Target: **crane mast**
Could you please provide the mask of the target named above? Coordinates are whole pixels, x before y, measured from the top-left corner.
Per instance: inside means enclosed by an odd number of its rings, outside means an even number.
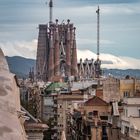
[[[100,52],[100,12],[99,5],[97,11],[96,9],[97,17],[97,59],[94,64],[95,66],[95,78],[100,78],[101,74],[101,69],[100,65],[101,67],[101,62],[99,58]]]
[[[49,17],[50,15],[49,19],[50,21],[48,22],[52,23],[53,17],[53,0],[50,0],[49,5]]]
[[[99,60],[99,58],[100,52],[99,54],[100,50],[99,51],[100,47],[100,10],[98,5],[98,8],[96,12],[97,14],[97,60]]]

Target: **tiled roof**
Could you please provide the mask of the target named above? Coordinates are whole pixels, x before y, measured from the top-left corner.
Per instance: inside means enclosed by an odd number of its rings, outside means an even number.
[[[100,98],[96,96],[94,96],[94,97],[85,102],[85,106],[107,106],[109,104]]]

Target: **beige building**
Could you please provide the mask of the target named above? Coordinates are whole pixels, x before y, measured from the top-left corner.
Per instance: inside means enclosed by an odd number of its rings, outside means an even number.
[[[124,97],[132,97],[136,95],[140,90],[140,80],[133,78],[127,77],[129,78],[121,79],[120,82],[120,96],[122,100]]]
[[[90,125],[91,131],[91,140],[97,140],[97,139],[101,140],[103,136],[104,138],[108,136],[107,124],[108,118],[109,113],[110,115],[111,109],[108,103],[103,100],[100,98],[96,96],[94,96],[94,97],[85,102],[84,107],[85,118],[84,116],[86,125]]]
[[[120,89],[119,91],[120,84],[120,80],[111,76],[107,77],[109,78],[104,79],[103,84],[103,98],[106,102],[115,101],[119,101],[120,99],[120,93],[119,95]]]
[[[71,117],[70,114],[72,114],[74,109],[79,109],[80,105],[86,101],[94,95],[95,95],[95,89],[97,86],[97,82],[95,81],[83,81],[81,82],[71,82],[70,85],[65,84],[67,83],[56,82],[52,83],[46,88],[46,92],[44,96],[44,103],[43,114],[44,114],[43,118],[46,119],[53,116],[52,128],[54,132],[54,134],[52,134],[52,139],[55,139],[60,140],[63,131],[63,135],[65,134],[66,137],[69,137],[69,126],[71,121]],[[48,108],[51,104],[52,105],[52,109],[53,111],[48,110]],[[51,100],[51,101],[48,100],[52,99]],[[48,115],[48,116],[46,115],[47,113]]]
[[[9,69],[6,59],[1,49],[0,50],[0,121],[0,140],[27,140],[27,137],[24,128],[24,121],[27,119],[25,115],[25,112],[21,111],[20,104],[20,96],[19,89],[15,75],[10,72]]]
[[[68,130],[70,126],[71,119],[70,114],[73,113],[73,110],[79,107],[77,106],[82,103],[84,100],[84,95],[68,94],[70,95],[66,94],[64,95],[58,95],[57,100],[57,124],[58,136],[58,140],[59,140],[59,136],[60,138],[62,134],[62,130],[64,134],[65,132],[66,137],[69,138],[69,134]]]
[[[132,97],[137,95],[140,91],[140,80],[138,79],[132,78],[128,76],[124,79],[120,79],[110,76],[109,77],[103,80],[103,99],[108,102],[113,101],[119,101],[121,100],[125,97]]]
[[[37,119],[33,116],[25,109],[23,107],[20,109],[25,112],[27,117],[28,117],[28,121],[27,119],[24,124],[26,133],[27,135],[28,140],[43,140],[44,136],[43,132],[47,130],[48,130],[48,126],[45,124],[40,121],[42,120]]]

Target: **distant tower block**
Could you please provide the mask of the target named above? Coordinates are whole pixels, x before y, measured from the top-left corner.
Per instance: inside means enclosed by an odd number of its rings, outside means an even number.
[[[69,19],[66,24],[64,23],[60,24],[59,25],[58,20],[56,20],[56,23],[51,23],[49,27],[46,25],[40,25],[39,28],[38,46],[37,51],[37,62],[36,60],[37,75],[38,79],[45,81],[54,81],[57,79],[59,79],[71,76],[77,76],[77,55],[76,40],[75,29],[72,23],[71,24]]]

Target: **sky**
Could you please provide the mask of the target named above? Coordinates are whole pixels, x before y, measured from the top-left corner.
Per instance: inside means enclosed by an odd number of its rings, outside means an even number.
[[[97,33],[97,18],[96,11],[99,4],[100,7],[100,51],[101,55],[100,57],[102,61],[110,62],[106,64],[103,63],[103,67],[116,68],[123,68],[121,69],[133,68],[140,69],[140,7],[140,0],[54,0],[53,16],[53,20],[58,19],[60,24],[64,20],[70,19],[74,24],[76,28],[76,33],[78,53],[78,60],[81,56],[83,59],[87,57],[96,59]],[[4,50],[5,55],[12,56],[16,55],[21,56],[28,58],[36,58],[36,53],[38,33],[38,24],[47,24],[49,20],[49,11],[48,4],[49,0],[0,0],[0,47]]]

